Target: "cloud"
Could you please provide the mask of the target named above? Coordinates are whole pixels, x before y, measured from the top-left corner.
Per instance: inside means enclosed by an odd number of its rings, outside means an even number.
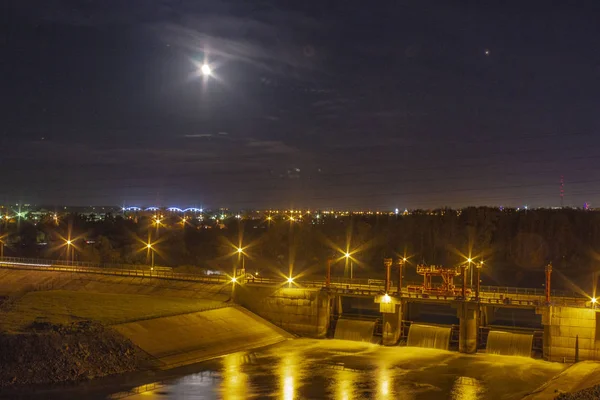
[[[215,136],[212,134],[187,134],[183,136],[187,138],[199,138],[211,137]]]
[[[247,142],[247,147],[260,148],[266,153],[273,154],[288,154],[297,152],[297,149],[287,145],[281,141],[261,140],[255,140]]]

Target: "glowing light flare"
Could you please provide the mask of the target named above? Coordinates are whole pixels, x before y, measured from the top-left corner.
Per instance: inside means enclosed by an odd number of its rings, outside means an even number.
[[[212,70],[210,66],[207,64],[203,64],[200,69],[201,73],[205,76],[209,76],[212,74]]]
[[[387,304],[391,303],[391,298],[387,293],[385,294],[384,295],[381,300],[383,303]]]
[[[295,280],[291,277],[288,277],[287,279],[287,283],[293,283],[294,281]]]
[[[237,283],[237,278],[236,277],[232,277],[231,279],[231,283]]]
[[[594,304],[596,304],[597,303],[597,299],[594,297],[591,298],[591,303]]]

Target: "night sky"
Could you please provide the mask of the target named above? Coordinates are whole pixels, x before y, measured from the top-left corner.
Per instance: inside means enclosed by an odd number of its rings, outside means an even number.
[[[565,206],[600,205],[600,9],[598,1],[558,2],[524,1],[366,1],[130,0],[4,0],[9,9],[0,11],[0,202],[77,205],[147,205],[252,208],[280,207],[401,209],[475,205],[534,206],[560,206],[560,175],[565,175]],[[198,69],[206,61],[214,75],[202,77]]]

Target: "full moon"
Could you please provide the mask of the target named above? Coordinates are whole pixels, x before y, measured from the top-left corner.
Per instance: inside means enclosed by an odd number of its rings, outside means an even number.
[[[201,70],[202,74],[207,76],[211,74],[211,69],[209,65],[208,64],[204,64],[201,66]]]

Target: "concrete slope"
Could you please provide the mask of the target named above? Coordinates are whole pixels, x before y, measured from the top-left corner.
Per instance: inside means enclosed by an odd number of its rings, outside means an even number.
[[[579,363],[573,364],[532,393],[524,397],[523,400],[553,400],[561,393],[570,393],[578,391],[600,384],[600,363],[593,361],[584,361]]]
[[[105,293],[154,295],[158,296],[198,298],[225,301],[230,297],[230,285],[211,284],[196,282],[169,280],[145,277],[125,277],[105,275],[49,271],[38,271],[0,268],[0,296],[35,290],[58,290],[85,291]]]
[[[168,368],[188,364],[231,353],[269,345],[279,342],[292,337],[291,335],[263,319],[240,307],[226,307],[219,309],[128,323],[112,326],[116,330],[129,339],[140,348],[160,361],[163,368]]]

